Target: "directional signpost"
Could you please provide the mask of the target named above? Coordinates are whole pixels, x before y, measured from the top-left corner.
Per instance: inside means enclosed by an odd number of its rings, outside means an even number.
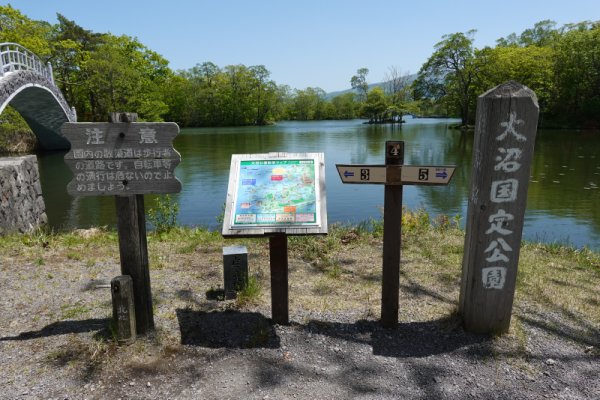
[[[391,165],[354,165],[336,164],[336,167],[343,183],[367,184],[405,185],[409,184],[432,185],[443,185],[448,184],[456,168],[454,167]]]
[[[403,165],[404,151],[404,141],[386,141],[386,165],[357,165],[335,164],[343,183],[354,184],[385,184],[384,212],[383,262],[382,281],[382,301],[381,322],[386,327],[394,327],[398,324],[399,296],[399,277],[402,211],[402,185],[445,185],[449,183],[455,170],[454,166],[419,166]]]

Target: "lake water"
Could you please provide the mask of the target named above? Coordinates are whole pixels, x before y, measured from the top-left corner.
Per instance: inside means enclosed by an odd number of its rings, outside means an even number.
[[[221,212],[226,195],[231,155],[274,152],[325,152],[328,217],[330,222],[357,222],[380,217],[384,188],[380,185],[342,185],[335,167],[335,163],[358,164],[384,164],[384,145],[386,140],[405,140],[405,164],[422,165],[457,165],[455,175],[448,186],[404,186],[404,205],[411,209],[423,208],[430,213],[466,216],[466,207],[471,169],[473,134],[448,128],[458,120],[436,119],[409,119],[402,126],[382,125],[364,125],[361,120],[343,121],[283,122],[265,127],[183,129],[173,144],[182,156],[182,161],[175,171],[183,186],[182,192],[173,196],[180,205],[179,224],[200,225],[218,229],[217,217]],[[566,243],[600,249],[600,134],[592,132],[540,130],[537,137],[530,184],[524,232],[524,239]],[[98,225],[114,225],[116,220],[113,197],[72,198],[65,192],[72,175],[63,160],[64,152],[39,155],[42,185],[50,225],[57,230]],[[146,209],[153,206],[155,197],[146,195]]]

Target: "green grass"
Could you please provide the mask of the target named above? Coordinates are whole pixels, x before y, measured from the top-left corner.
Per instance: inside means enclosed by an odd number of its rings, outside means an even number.
[[[88,307],[81,304],[76,304],[70,305],[69,304],[61,306],[61,319],[66,320],[79,319],[87,314],[90,310]]]
[[[330,311],[357,312],[377,318],[380,312],[383,222],[373,219],[356,225],[329,225],[329,235],[288,237],[290,270],[289,274],[291,306],[310,311]],[[598,332],[592,329],[600,324],[600,254],[587,248],[579,249],[563,244],[524,243],[521,250],[511,335],[522,344],[526,339],[528,324],[535,323],[553,332],[576,332],[573,339],[584,342]],[[423,210],[414,211],[404,210],[403,217],[400,290],[401,322],[416,321],[446,320],[456,312],[461,282],[464,233],[459,227],[459,217],[431,217]],[[176,227],[164,232],[148,232],[150,265],[153,273],[153,291],[161,276],[174,273],[182,273],[189,277],[191,285],[203,293],[209,288],[222,286],[222,246],[246,245],[249,252],[249,284],[228,307],[264,307],[268,297],[262,293],[269,287],[269,248],[267,238],[224,240],[219,232],[201,228]],[[118,265],[118,239],[115,230],[99,228],[94,230],[63,232],[40,230],[24,235],[14,234],[0,237],[0,268],[4,271],[11,265],[23,265],[32,270],[22,272],[23,279],[42,270],[41,276],[54,276],[54,283],[65,274],[63,269],[81,266],[86,279],[94,278],[94,270],[105,264]],[[65,319],[84,319],[92,307],[79,303],[62,308],[59,314]],[[165,315],[173,314],[168,301],[155,297]],[[560,316],[554,319],[547,318],[548,314]],[[179,288],[162,288],[168,292]]]
[[[250,275],[248,278],[248,282],[247,286],[238,292],[237,296],[236,301],[239,306],[248,305],[246,304],[256,303],[259,299],[261,295],[262,291],[262,287],[258,277],[254,275]]]

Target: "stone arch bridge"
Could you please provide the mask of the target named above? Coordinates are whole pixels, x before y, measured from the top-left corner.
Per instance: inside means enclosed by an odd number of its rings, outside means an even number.
[[[54,84],[51,63],[44,64],[36,55],[19,44],[11,43],[0,43],[0,114],[8,104],[16,109],[28,124],[38,139],[40,147],[44,150],[61,150],[70,148],[69,142],[60,134],[60,127],[65,122],[76,122],[77,116],[74,108],[70,108],[58,87]]]

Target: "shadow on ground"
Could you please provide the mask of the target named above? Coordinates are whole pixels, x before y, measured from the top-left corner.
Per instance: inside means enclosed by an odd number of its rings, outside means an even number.
[[[58,321],[48,325],[41,329],[36,331],[29,331],[20,333],[18,336],[6,337],[0,337],[0,341],[16,341],[36,339],[36,338],[45,337],[75,333],[82,333],[95,331],[102,336],[107,336],[110,319],[106,318],[101,319],[74,320],[62,321]]]
[[[240,312],[236,311],[212,312],[196,311],[189,309],[178,309],[176,312],[180,328],[182,344],[212,348],[280,348],[280,341],[271,322],[259,313]]]
[[[440,354],[449,353],[459,349],[478,344],[483,346],[476,346],[486,353],[490,338],[486,336],[465,333],[462,329],[449,327],[447,320],[407,323],[400,323],[396,329],[388,329],[381,327],[378,321],[362,320],[352,323],[342,323],[313,320],[304,326],[307,333],[320,334],[339,339],[372,346],[374,355],[390,357],[420,358]]]

